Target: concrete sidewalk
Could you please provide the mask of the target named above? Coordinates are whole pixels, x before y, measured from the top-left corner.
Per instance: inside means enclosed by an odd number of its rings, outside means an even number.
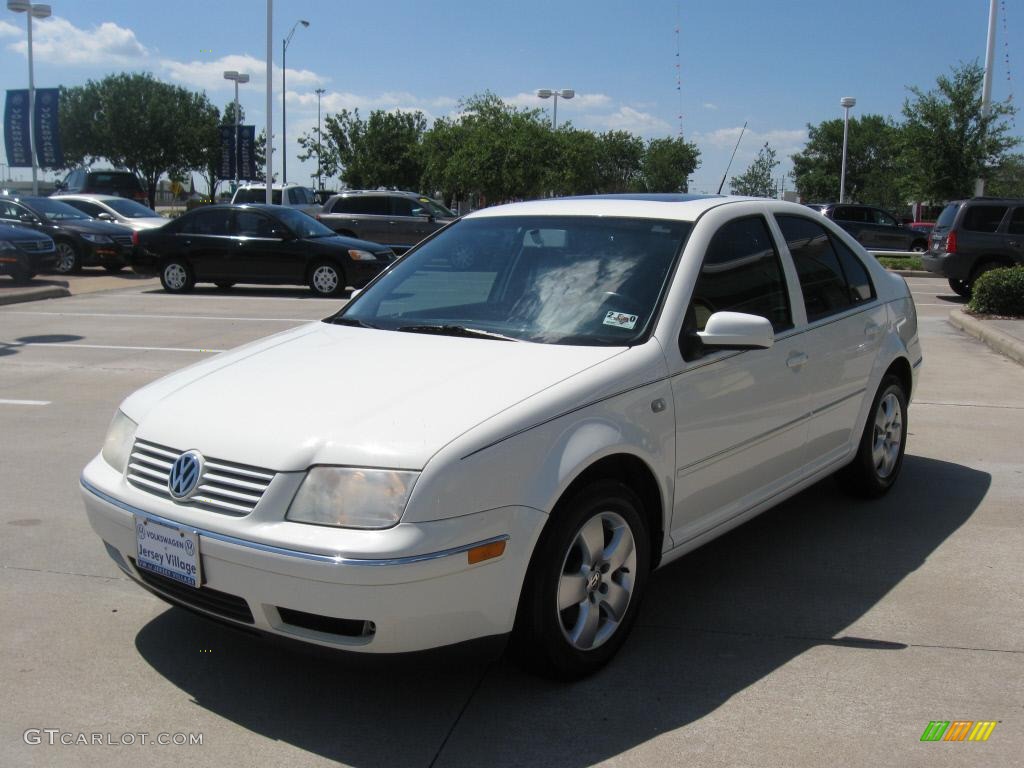
[[[991,348],[1020,364],[1024,365],[1024,319],[981,318],[968,314],[961,310],[953,310],[949,317],[950,322],[959,329],[981,340]]]
[[[159,285],[159,279],[154,277],[144,277],[127,270],[113,275],[103,270],[89,269],[77,274],[54,277],[37,277],[25,285],[16,285],[11,281],[0,281],[0,306],[4,305],[90,293],[123,289],[130,287],[144,287],[148,284],[155,286]]]

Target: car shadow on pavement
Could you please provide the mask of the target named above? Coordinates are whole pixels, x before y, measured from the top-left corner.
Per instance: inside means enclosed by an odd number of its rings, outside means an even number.
[[[48,335],[42,335],[21,337],[10,342],[0,340],[0,357],[17,354],[19,348],[30,345],[59,344],[63,344],[77,341],[81,341],[84,337],[76,335],[60,334],[52,334]]]
[[[555,683],[527,675],[493,653],[471,646],[398,657],[366,657],[295,647],[244,635],[177,610],[166,611],[143,628],[136,637],[137,651],[170,682],[192,696],[198,705],[253,732],[353,766],[459,765],[555,765],[578,768],[606,760],[708,715],[727,700],[820,644],[850,646],[878,653],[899,653],[907,646],[888,637],[849,637],[844,633],[925,560],[975,512],[990,487],[991,475],[964,466],[907,454],[900,483],[884,499],[851,501],[828,479],[660,571],[652,579],[634,632],[616,659],[602,672],[574,684]]]

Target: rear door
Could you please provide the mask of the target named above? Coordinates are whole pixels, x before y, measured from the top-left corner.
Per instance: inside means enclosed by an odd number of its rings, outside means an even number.
[[[164,256],[177,255],[186,258],[192,266],[197,280],[216,280],[230,276],[229,261],[232,257],[235,244],[231,235],[231,209],[225,208],[200,209],[189,215],[188,219],[174,235]]]
[[[410,247],[423,239],[437,228],[431,219],[431,214],[429,209],[419,202],[407,197],[396,196],[391,198],[391,205],[392,215],[389,227],[391,234],[386,244]]]
[[[900,226],[896,219],[883,210],[875,208],[866,209],[868,220],[867,228],[871,229],[873,246],[875,248],[902,251],[909,250],[911,237],[908,230]]]
[[[806,459],[812,471],[848,456],[851,444],[858,436],[853,432],[864,398],[874,394],[867,392],[870,376],[883,339],[887,320],[886,307],[879,302],[868,272],[858,256],[820,222],[804,216],[775,214],[776,219],[797,272],[807,321],[801,335],[807,356],[805,378],[809,394],[810,420]]]

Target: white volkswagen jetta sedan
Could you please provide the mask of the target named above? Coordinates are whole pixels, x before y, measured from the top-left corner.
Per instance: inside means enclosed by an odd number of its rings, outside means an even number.
[[[514,653],[540,672],[571,679],[607,663],[628,635],[651,572],[834,472],[849,490],[869,497],[887,492],[900,472],[907,434],[907,411],[922,360],[914,303],[903,279],[888,273],[844,231],[803,206],[761,199],[652,195],[550,199],[481,210],[447,227],[394,264],[336,315],[225,353],[146,386],[122,402],[100,453],[84,470],[81,483],[90,523],[124,573],[162,598],[215,618],[318,644],[367,652],[411,651],[509,632]]]

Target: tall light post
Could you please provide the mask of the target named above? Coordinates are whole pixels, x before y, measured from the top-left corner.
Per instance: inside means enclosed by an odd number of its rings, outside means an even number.
[[[282,157],[282,184],[287,183],[287,160],[286,137],[286,51],[296,30],[300,24],[304,27],[309,28],[310,22],[306,20],[300,20],[295,23],[286,37],[282,40],[282,141],[281,145]]]
[[[991,0],[990,5],[988,30],[986,48],[986,62],[983,79],[982,115],[987,116],[991,110],[991,100],[997,19],[997,7],[996,0]],[[984,196],[985,180],[979,177],[975,184],[975,196]]]
[[[249,75],[245,73],[240,73],[236,71],[225,71],[222,76],[228,80],[234,81],[234,94],[235,150],[235,185],[237,189],[240,180],[239,129],[240,118],[239,97],[239,85],[249,82]]]
[[[839,203],[845,203],[845,180],[847,160],[849,110],[856,105],[856,99],[853,97],[842,97],[840,103],[843,108],[845,113],[844,120],[844,131],[841,169],[840,196]]]
[[[27,17],[28,44],[29,88],[29,128],[30,150],[32,162],[32,189],[33,195],[39,195],[38,182],[38,162],[36,154],[34,125],[35,112],[34,108],[35,100],[32,33],[32,18],[42,19],[48,17],[52,14],[51,6],[47,4],[34,4],[25,0],[8,0],[7,5],[8,9],[15,12],[25,12]]]
[[[553,130],[557,128],[557,106],[559,95],[564,99],[572,99],[575,95],[574,89],[562,89],[558,90],[548,89],[538,89],[535,93],[540,99],[554,98],[552,126]]]
[[[321,192],[323,188],[322,179],[322,173],[321,154],[322,150],[321,135],[321,97],[327,91],[322,88],[317,88],[315,92],[317,96],[318,112],[317,150],[317,168],[318,192]]]

